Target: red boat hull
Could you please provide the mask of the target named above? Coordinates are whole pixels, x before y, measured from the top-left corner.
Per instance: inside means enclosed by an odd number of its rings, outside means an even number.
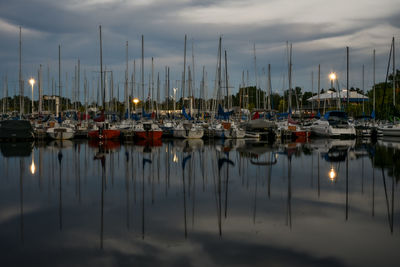
[[[120,136],[120,131],[118,130],[113,130],[110,129],[106,130],[102,130],[102,131],[101,135],[99,130],[91,131],[88,133],[88,137],[91,139],[103,140],[118,139]]]
[[[135,133],[135,137],[139,139],[150,140],[156,140],[161,139],[162,135],[162,131],[138,131],[136,132]]]
[[[311,133],[310,131],[296,131],[292,133],[297,137],[308,137],[306,138],[310,137]]]

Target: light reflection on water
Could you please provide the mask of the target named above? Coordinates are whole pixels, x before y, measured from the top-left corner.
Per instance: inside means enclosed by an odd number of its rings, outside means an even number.
[[[374,144],[345,140],[316,139],[310,143],[270,144],[246,140],[233,140],[212,142],[199,140],[168,140],[158,143],[136,143],[69,141],[42,144],[20,143],[16,144],[2,143],[0,159],[0,235],[4,266],[14,266],[30,264],[47,266],[62,265],[151,265],[220,266],[281,264],[311,266],[318,265],[398,266],[399,222],[398,181],[400,172],[400,144],[389,141],[380,141]]]

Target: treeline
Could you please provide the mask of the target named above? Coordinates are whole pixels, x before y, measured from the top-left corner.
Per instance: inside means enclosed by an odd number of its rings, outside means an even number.
[[[375,113],[377,118],[382,119],[387,119],[395,116],[400,118],[400,70],[396,70],[395,99],[395,105],[393,105],[393,75],[388,76],[387,82],[383,82],[375,84]],[[221,96],[220,102],[225,108],[236,106],[240,106],[251,110],[268,108],[268,104],[266,100],[266,92],[254,86],[240,88],[236,94],[229,96],[229,100],[226,96]],[[299,87],[295,87],[291,92],[291,96],[292,110],[303,109],[311,109],[312,104],[306,100],[318,93],[316,92],[304,91]],[[347,108],[344,104],[344,108],[351,116],[370,115],[373,110],[373,87],[365,91],[369,101],[364,102],[364,113],[362,103],[351,103]],[[283,96],[275,92],[271,94],[271,108],[280,112],[284,112],[288,110],[288,102],[289,90],[285,90]],[[19,112],[20,106],[20,96],[14,96],[0,99],[0,113],[3,112],[3,105],[6,112],[11,111]],[[216,108],[215,101],[210,99],[206,100],[197,98],[193,98],[192,107],[196,109]],[[61,98],[61,110],[74,109],[84,111],[84,103],[80,102],[73,102],[67,98]],[[125,112],[125,107],[124,102],[118,100],[114,99],[106,103],[106,110],[113,111],[121,114]],[[43,111],[48,111],[55,112],[55,100],[42,100]],[[159,109],[167,109],[172,110],[174,106],[174,101],[172,97],[158,104]],[[23,100],[23,105],[24,113],[31,113],[31,99],[24,95]],[[151,111],[151,105],[156,110],[156,102],[148,100],[144,103],[142,102],[137,105],[137,108],[145,107],[147,111]],[[181,98],[176,100],[175,109],[181,109],[183,105],[183,100]],[[39,100],[34,101],[34,111],[38,112]],[[350,88],[350,91],[363,92],[358,88]],[[89,107],[100,106],[93,102],[88,104]],[[188,100],[185,100],[185,107],[188,108]],[[321,94],[325,92],[325,89],[321,89]],[[134,104],[130,103],[132,111]]]

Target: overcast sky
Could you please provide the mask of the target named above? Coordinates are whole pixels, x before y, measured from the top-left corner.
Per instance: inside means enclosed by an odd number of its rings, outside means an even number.
[[[237,92],[243,71],[249,71],[249,84],[255,84],[253,46],[255,42],[259,83],[263,86],[262,69],[271,64],[273,91],[281,93],[283,87],[287,85],[287,66],[286,41],[293,43],[293,84],[311,92],[311,72],[314,71],[314,89],[317,85],[318,64],[321,64],[321,87],[327,88],[329,84],[328,73],[335,70],[342,88],[346,86],[346,46],[350,46],[350,86],[362,87],[362,65],[365,64],[365,88],[369,89],[372,84],[372,50],[376,49],[377,81],[384,81],[391,39],[395,37],[400,48],[400,6],[396,0],[360,0],[356,1],[342,0],[331,1],[321,0],[250,0],[246,1],[228,0],[213,1],[209,0],[137,0],[133,1],[111,0],[0,0],[0,76],[8,75],[10,94],[14,92],[18,78],[18,54],[19,26],[22,26],[23,58],[23,79],[36,74],[40,63],[44,66],[44,89],[47,94],[47,65],[50,65],[50,76],[58,80],[58,45],[61,44],[62,74],[62,85],[67,87],[70,94],[74,66],[79,58],[81,63],[81,78],[85,69],[90,83],[98,75],[99,67],[99,33],[98,26],[103,25],[103,64],[114,73],[114,81],[120,84],[122,98],[125,63],[125,43],[129,41],[129,72],[133,72],[133,59],[137,60],[136,80],[140,79],[141,35],[144,34],[145,54],[145,84],[151,72],[151,57],[154,57],[155,69],[163,81],[165,65],[171,66],[171,80],[180,80],[183,64],[184,34],[188,36],[187,62],[191,64],[193,43],[194,50],[196,87],[199,87],[202,66],[205,66],[208,76],[209,95],[213,94],[218,47],[218,37],[222,35],[223,49],[227,51],[230,83]],[[69,81],[65,81],[67,71]]]

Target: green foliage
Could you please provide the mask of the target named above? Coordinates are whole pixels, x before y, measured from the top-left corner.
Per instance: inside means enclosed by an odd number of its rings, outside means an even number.
[[[377,118],[382,119],[388,119],[391,117],[400,115],[400,94],[399,96],[400,90],[399,86],[400,78],[400,72],[398,69],[396,72],[396,81],[395,98],[396,102],[394,107],[393,102],[393,75],[389,75],[387,83],[383,82],[379,83],[375,85],[375,111]],[[373,87],[366,93],[370,100],[367,105],[369,110],[372,112],[373,108]]]
[[[304,92],[303,96],[302,97],[302,103],[307,103],[307,99],[311,98],[313,95],[311,92]]]
[[[282,98],[281,100],[280,98],[278,109],[279,112],[283,112],[287,110],[287,105],[286,101]]]

